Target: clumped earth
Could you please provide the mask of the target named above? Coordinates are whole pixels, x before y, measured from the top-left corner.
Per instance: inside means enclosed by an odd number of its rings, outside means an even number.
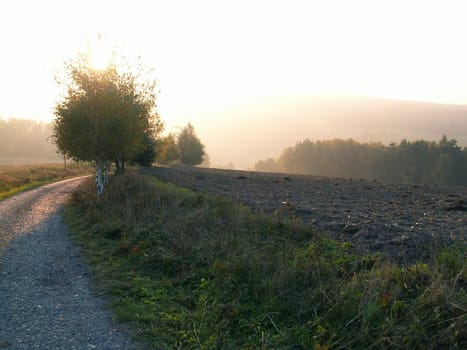
[[[300,220],[305,224],[340,241],[350,242],[359,252],[381,253],[394,262],[404,265],[420,260],[428,260],[434,251],[442,247],[458,242],[465,244],[467,229],[467,188],[425,185],[387,184],[374,181],[328,178],[298,175],[181,167],[170,168],[147,168],[142,170],[143,174],[153,175],[160,179],[194,191],[211,193],[243,204],[255,211],[284,216]]]

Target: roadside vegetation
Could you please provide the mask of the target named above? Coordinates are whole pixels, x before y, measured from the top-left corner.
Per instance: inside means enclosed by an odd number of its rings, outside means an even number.
[[[72,163],[65,168],[63,165],[7,165],[0,165],[0,199],[10,197],[19,192],[52,182],[80,175],[90,174],[92,170],[88,165]]]
[[[119,320],[130,323],[139,338],[150,344],[150,348],[173,349],[461,349],[467,347],[467,315],[465,246],[449,247],[433,256],[433,260],[406,267],[393,266],[379,256],[362,256],[353,252],[351,244],[335,242],[305,227],[285,210],[270,216],[258,216],[246,208],[213,196],[191,192],[157,180],[130,173],[113,177],[105,193],[98,199],[92,178],[83,184],[73,195],[66,211],[66,219],[75,241],[82,245],[94,271],[94,276],[111,298],[113,308]]]

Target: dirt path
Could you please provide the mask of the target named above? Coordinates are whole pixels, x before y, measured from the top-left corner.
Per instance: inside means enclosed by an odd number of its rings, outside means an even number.
[[[22,193],[14,197],[0,201],[0,245],[4,247],[0,252],[0,349],[134,349],[131,339],[115,327],[108,313],[104,311],[102,300],[96,297],[79,249],[70,240],[61,215],[63,206],[71,191],[80,183],[81,179],[71,179]]]
[[[465,242],[467,235],[467,187],[420,186],[397,184],[386,184],[373,181],[338,179],[310,176],[184,167],[143,169],[143,173],[155,176],[164,181],[168,181],[195,191],[209,192],[243,204],[255,210],[273,214],[285,214],[301,219],[306,224],[338,240],[350,242],[361,252],[381,252],[394,261],[403,265],[412,263],[417,260],[428,260],[434,249],[457,242]]]

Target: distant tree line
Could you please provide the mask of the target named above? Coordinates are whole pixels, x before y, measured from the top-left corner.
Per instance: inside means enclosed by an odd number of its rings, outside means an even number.
[[[56,146],[49,140],[53,132],[51,124],[47,123],[24,119],[14,119],[4,120],[0,119],[0,158],[4,160],[13,159],[22,159],[32,161],[36,159],[43,161],[47,160],[54,161],[59,161]]]
[[[39,161],[60,162],[63,158],[55,144],[53,124],[25,119],[12,119],[4,120],[0,119],[0,162],[19,161],[30,162]],[[195,132],[193,125],[189,124],[177,134],[170,134],[164,137],[150,132],[143,133],[143,146],[139,153],[127,160],[131,163],[137,163],[144,166],[151,166],[154,161],[165,165],[176,164],[182,164],[191,166],[200,165],[209,166],[209,159],[204,146]]]
[[[321,141],[311,141],[307,139],[298,143],[293,147],[286,148],[277,159],[270,158],[265,160],[261,160],[255,164],[255,171],[281,172],[322,176],[358,179],[362,178],[379,180],[387,182],[420,183],[418,184],[431,183],[453,185],[467,185],[467,149],[459,147],[456,140],[443,136],[439,142],[431,142],[422,140],[416,141],[403,140],[398,144],[392,143],[388,146],[378,143],[360,143],[350,139],[346,140],[340,139]]]

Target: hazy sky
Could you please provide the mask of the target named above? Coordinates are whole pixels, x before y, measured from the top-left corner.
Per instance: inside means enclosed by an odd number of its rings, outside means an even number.
[[[13,116],[51,120],[53,107],[59,95],[53,75],[85,42],[100,33],[121,52],[132,57],[141,56],[144,63],[154,68],[160,89],[159,112],[169,128],[191,121],[200,132],[206,132],[204,115],[259,97],[329,92],[450,103],[467,103],[467,47],[465,38],[467,31],[467,1],[389,0],[262,1],[258,0],[212,1],[168,1],[30,0],[4,0],[0,6],[0,117]]]

